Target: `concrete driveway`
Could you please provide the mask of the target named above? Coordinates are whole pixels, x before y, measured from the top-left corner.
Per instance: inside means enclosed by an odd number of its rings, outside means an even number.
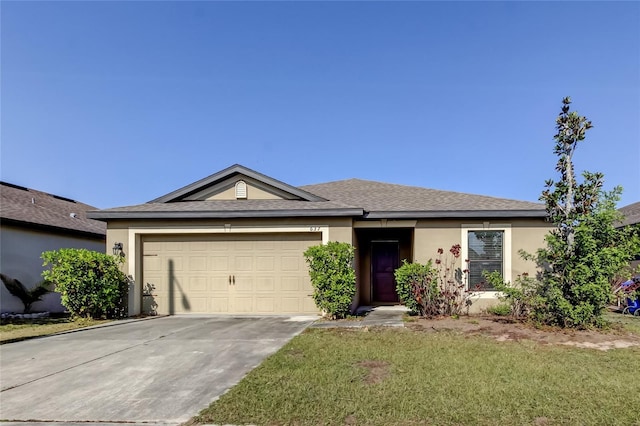
[[[118,422],[154,424],[178,424],[187,420],[216,399],[268,356],[275,352],[312,322],[312,317],[280,317],[238,318],[221,317],[168,317],[134,322],[4,345],[0,346],[0,417],[7,425],[14,421],[37,421],[40,426],[47,423]]]

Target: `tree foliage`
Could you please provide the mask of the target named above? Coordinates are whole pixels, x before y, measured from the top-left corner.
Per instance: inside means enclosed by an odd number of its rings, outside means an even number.
[[[333,318],[343,318],[349,314],[356,291],[356,278],[353,266],[355,251],[354,247],[347,243],[335,242],[330,242],[325,245],[312,246],[304,252],[304,256],[309,266],[310,278],[314,289],[313,298],[317,307]]]
[[[3,274],[0,274],[0,278],[11,295],[12,295],[20,299],[24,306],[24,313],[29,313],[34,302],[41,301],[43,296],[51,291],[49,282],[43,281],[39,283],[32,289],[27,289],[25,285],[18,280]]]
[[[563,99],[561,112],[556,120],[556,131],[554,152],[559,158],[555,169],[561,174],[558,181],[548,180],[540,199],[545,202],[548,219],[555,227],[546,237],[546,246],[533,255],[524,256],[536,261],[542,271],[538,284],[536,302],[532,308],[532,315],[538,321],[546,324],[579,328],[602,325],[605,308],[612,298],[611,282],[619,271],[625,267],[640,247],[640,240],[627,228],[615,228],[622,218],[615,208],[622,190],[619,186],[608,192],[603,190],[604,177],[602,173],[583,172],[581,183],[576,176],[573,161],[573,156],[579,144],[584,141],[587,132],[592,126],[591,122],[570,109],[571,100],[567,97]]]
[[[43,266],[51,266],[43,272],[44,279],[55,284],[57,292],[61,293],[61,303],[75,316],[91,318],[114,317],[121,316],[126,313],[124,308],[128,286],[128,278],[121,270],[122,258],[84,249],[62,249],[55,251],[48,251],[41,254],[44,261]]]

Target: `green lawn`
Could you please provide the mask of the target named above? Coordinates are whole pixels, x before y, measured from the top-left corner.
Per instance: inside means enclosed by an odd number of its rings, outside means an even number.
[[[498,342],[488,337],[464,335],[452,332],[427,333],[401,329],[379,329],[370,331],[347,329],[310,329],[294,339],[193,420],[198,423],[277,425],[342,425],[346,424],[407,425],[553,425],[562,424],[591,425],[640,425],[638,376],[640,361],[640,347],[603,351],[540,344],[528,341]]]
[[[30,338],[43,336],[69,330],[91,326],[108,322],[107,320],[78,319],[72,320],[69,318],[43,318],[41,319],[32,319],[3,321],[0,327],[0,344],[23,340]]]
[[[629,315],[622,315],[618,313],[607,313],[606,318],[611,324],[613,328],[622,328],[633,333],[640,335],[640,317]]]

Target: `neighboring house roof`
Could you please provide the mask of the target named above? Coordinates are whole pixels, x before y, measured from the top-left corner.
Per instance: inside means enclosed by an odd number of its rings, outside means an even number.
[[[144,204],[102,210],[89,213],[89,217],[102,220],[113,219],[220,218],[258,217],[337,216],[371,218],[438,218],[461,217],[544,217],[546,213],[543,204],[408,186],[354,179],[304,186],[297,188],[236,164],[220,172]],[[212,199],[212,194],[230,187],[237,179],[248,179],[252,185],[279,195],[281,199]]]
[[[619,212],[623,214],[625,218],[622,223],[621,226],[631,225],[640,223],[640,201],[632,204],[625,206],[619,209]]]
[[[106,225],[102,222],[87,218],[86,211],[95,209],[95,207],[66,198],[4,182],[0,182],[0,219],[4,222],[37,227],[43,227],[59,231],[87,234],[96,237],[106,237]]]

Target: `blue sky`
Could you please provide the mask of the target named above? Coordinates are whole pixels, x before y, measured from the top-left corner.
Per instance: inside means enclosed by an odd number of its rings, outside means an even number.
[[[352,177],[533,201],[537,200],[547,178],[556,178],[553,140],[555,120],[564,96],[572,96],[574,108],[595,123],[574,159],[578,170],[603,171],[607,188],[622,184],[624,191],[620,206],[640,201],[640,2],[625,2],[61,2],[1,2],[1,180],[72,198],[102,208],[144,203],[237,162],[295,186]]]

